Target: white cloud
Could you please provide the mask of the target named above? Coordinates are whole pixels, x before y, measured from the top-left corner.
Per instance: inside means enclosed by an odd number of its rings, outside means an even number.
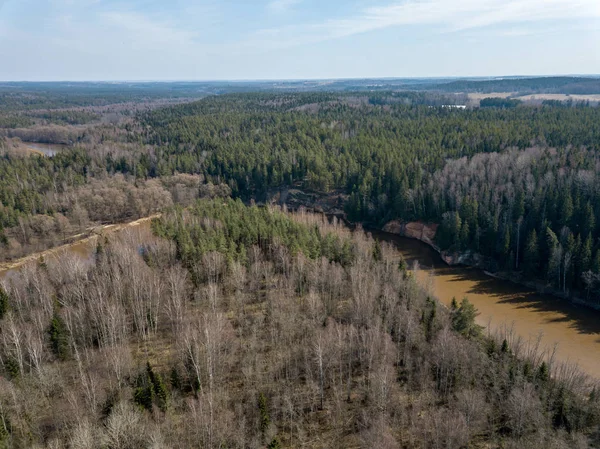
[[[252,20],[245,20],[245,10],[238,13],[224,0],[174,0],[164,7],[160,0],[0,0],[4,7],[0,16],[0,58],[11,62],[0,67],[0,79],[169,79],[322,77],[345,76],[447,75],[484,74],[518,71],[522,73],[550,73],[564,70],[597,73],[599,61],[596,50],[600,29],[600,0],[352,0],[339,9],[337,15],[314,15],[314,22],[298,22],[294,25],[276,25],[270,29],[260,29],[262,23],[292,23],[292,12],[301,0],[262,0],[260,9],[252,9]],[[336,54],[327,46],[309,45],[393,27],[410,29],[418,38],[401,46],[388,39],[373,47],[352,48],[353,41],[335,43]],[[488,54],[476,58],[463,48],[470,39],[493,39],[493,51],[503,51],[500,39],[507,39],[511,52],[523,53],[513,58],[513,53],[483,61]],[[542,34],[548,37],[548,46],[539,45],[537,55],[529,54],[526,43],[528,34]],[[400,55],[415,62],[409,66],[402,62]],[[266,12],[273,15],[265,20],[257,16]],[[397,49],[397,56],[389,58],[391,49]],[[430,58],[420,58],[424,52],[431,52]],[[456,36],[439,36],[460,31]],[[319,63],[307,64],[311,57]],[[452,66],[464,56],[460,65]],[[362,58],[353,57],[358,51]]]
[[[353,15],[344,18],[330,19],[320,23],[313,23],[274,29],[262,30],[257,33],[255,42],[271,48],[284,48],[290,46],[314,43],[397,26],[424,25],[438,25],[441,31],[457,31],[513,23],[530,23],[553,20],[584,19],[600,19],[600,1],[596,0],[461,0],[457,1],[443,0],[407,0],[386,5],[366,8]]]
[[[301,3],[302,0],[272,0],[267,4],[267,8],[270,12],[279,14],[284,13],[290,10],[295,6]]]

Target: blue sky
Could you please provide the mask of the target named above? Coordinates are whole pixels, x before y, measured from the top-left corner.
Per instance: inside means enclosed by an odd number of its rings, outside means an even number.
[[[331,78],[583,74],[600,74],[600,0],[196,0],[0,0],[0,80],[179,80]]]

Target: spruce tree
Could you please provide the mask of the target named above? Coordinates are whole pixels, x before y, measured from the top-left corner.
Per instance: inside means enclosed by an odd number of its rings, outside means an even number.
[[[154,394],[155,402],[159,409],[164,412],[167,407],[168,393],[165,385],[160,374],[154,372],[149,362],[147,362],[146,372],[147,374],[150,386],[152,389]]]
[[[538,273],[539,267],[539,250],[537,233],[535,229],[532,229],[527,239],[525,247],[524,256],[524,271],[527,276],[534,276]]]
[[[8,311],[9,305],[9,297],[7,292],[0,285],[0,320],[5,316]]]
[[[170,381],[172,389],[177,390],[181,390],[183,385],[181,377],[177,368],[178,367],[173,367],[170,374]]]
[[[168,403],[168,391],[161,376],[153,370],[149,362],[147,362],[145,372],[140,373],[135,381],[134,396],[134,402],[147,410],[152,410],[152,405],[155,404],[162,412],[166,411]]]
[[[260,421],[259,426],[261,433],[264,436],[270,424],[270,417],[268,411],[267,400],[265,395],[261,392],[258,399],[258,405],[260,417]]]
[[[458,301],[457,303],[456,297],[453,296],[451,301],[451,305],[450,307],[452,312],[456,312],[457,311],[459,306],[458,305]]]
[[[428,298],[427,301],[430,307],[429,313],[425,315],[425,311],[423,311],[424,316],[423,317],[424,320],[426,337],[427,341],[431,341],[435,327],[436,318],[437,312],[437,302]]]
[[[580,255],[580,272],[582,273],[590,269],[592,264],[592,256],[593,244],[591,234],[590,234],[582,245]]]
[[[56,310],[51,320],[50,326],[48,331],[52,350],[55,356],[61,360],[65,360],[68,358],[69,354],[68,331],[64,322]]]
[[[374,244],[373,251],[373,260],[377,262],[381,261],[383,256],[382,254],[382,250],[380,242],[376,239]]]
[[[596,225],[596,220],[594,212],[592,205],[588,202],[585,207],[584,218],[582,226],[583,235],[588,237],[592,235],[595,229]]]
[[[281,447],[281,443],[278,437],[274,437],[267,447],[269,449],[280,449]]]
[[[462,224],[460,234],[460,246],[462,250],[467,249],[469,248],[470,238],[470,234],[469,225],[467,221],[464,221]]]
[[[11,427],[11,422],[7,415],[4,412],[0,411],[0,448],[8,448],[10,447],[7,442],[10,436],[12,428]]]
[[[459,308],[454,311],[452,318],[452,325],[454,330],[469,338],[478,336],[481,331],[481,327],[474,322],[478,314],[478,313],[474,305],[469,302],[467,298],[463,298]]]
[[[549,369],[548,366],[544,360],[540,365],[538,369],[537,375],[537,379],[541,381],[542,382],[547,382],[550,377]]]
[[[398,262],[398,267],[399,271],[406,272],[407,268],[407,264],[406,261],[402,255],[400,255],[400,258]]]

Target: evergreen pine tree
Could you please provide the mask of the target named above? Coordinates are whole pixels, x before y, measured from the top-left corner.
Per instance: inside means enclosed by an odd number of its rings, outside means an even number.
[[[594,257],[592,261],[592,266],[591,268],[594,273],[599,274],[600,274],[600,249],[596,250]]]
[[[467,221],[464,221],[462,224],[460,234],[460,245],[462,250],[469,248],[470,240],[470,232],[469,225]]]
[[[398,262],[398,267],[399,271],[406,272],[407,268],[407,264],[406,261],[402,255],[400,255],[400,258]]]
[[[453,312],[457,311],[459,306],[458,305],[458,301],[457,303],[456,297],[452,297],[451,304],[451,311]]]
[[[66,360],[69,355],[68,331],[64,322],[56,310],[50,322],[49,332],[51,347],[55,356],[61,360]]]
[[[581,248],[580,257],[580,266],[579,268],[581,273],[590,270],[592,265],[592,255],[593,245],[591,233],[586,239]]]
[[[155,398],[155,402],[159,409],[164,412],[166,411],[168,402],[168,392],[166,387],[160,374],[154,372],[148,362],[147,366],[148,376],[150,380],[154,394]]]
[[[538,369],[537,378],[539,381],[544,382],[548,381],[549,377],[550,377],[549,370],[548,366],[544,360],[540,365]]]
[[[172,389],[177,390],[182,390],[183,383],[177,367],[173,367],[170,374],[170,381]]]
[[[459,308],[454,311],[452,318],[452,325],[454,330],[469,338],[478,336],[481,331],[481,327],[474,323],[478,313],[474,305],[469,302],[467,298],[463,298]]]
[[[278,437],[274,437],[267,447],[269,449],[279,449],[281,448],[281,444],[279,439]]]
[[[270,424],[270,417],[268,411],[267,400],[265,395],[261,392],[258,399],[258,405],[260,417],[260,421],[259,426],[261,433],[264,436]]]
[[[6,443],[10,436],[12,428],[10,419],[8,417],[4,412],[0,411],[0,448],[7,449],[12,446],[10,446]]]
[[[430,310],[428,314],[424,316],[425,321],[425,325],[426,337],[427,341],[430,341],[433,336],[433,332],[435,328],[435,324],[437,312],[437,303],[429,298],[428,297],[428,301],[430,308]]]
[[[584,218],[582,226],[582,230],[584,237],[588,237],[592,235],[595,229],[596,225],[596,220],[594,211],[592,206],[589,201],[586,205],[584,213]]]
[[[374,244],[373,251],[373,260],[377,262],[381,261],[383,256],[382,254],[382,250],[380,242],[376,239]]]
[[[532,229],[527,239],[525,247],[524,256],[524,271],[527,276],[534,276],[538,273],[539,267],[539,250],[537,234],[536,230]]]
[[[5,316],[8,311],[9,305],[9,297],[7,292],[0,285],[0,320]]]

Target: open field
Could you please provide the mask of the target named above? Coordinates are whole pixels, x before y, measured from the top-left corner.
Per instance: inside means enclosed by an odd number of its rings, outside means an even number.
[[[512,92],[495,92],[491,93],[469,93],[467,97],[471,100],[479,101],[485,98],[507,98],[512,96],[516,94]]]
[[[575,94],[571,95],[565,94],[533,94],[529,95],[514,97],[523,101],[533,101],[540,100],[538,101],[549,100],[566,101],[571,100],[577,102],[581,101],[600,102],[600,94],[579,95]]]
[[[486,98],[509,98],[518,99],[525,102],[532,102],[548,100],[565,101],[571,100],[575,102],[589,101],[592,102],[600,102],[600,94],[591,94],[585,95],[577,94],[569,95],[571,94],[549,93],[541,93],[522,95],[516,92],[493,92],[491,93],[468,93],[468,98],[473,102],[478,102]]]

